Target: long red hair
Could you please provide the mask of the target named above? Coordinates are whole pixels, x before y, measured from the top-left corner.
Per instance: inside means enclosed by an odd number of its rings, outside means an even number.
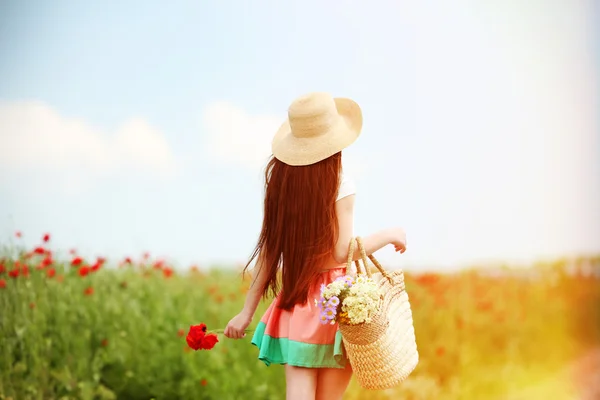
[[[257,258],[257,268],[266,268],[267,278],[262,288],[262,297],[266,298],[270,293],[277,296],[281,288],[280,307],[287,310],[298,304],[305,304],[311,284],[318,275],[324,264],[330,258],[338,237],[338,223],[335,208],[335,202],[338,192],[341,170],[341,151],[321,161],[307,166],[290,166],[273,157],[268,162],[265,172],[265,193],[262,229],[256,247],[243,272],[248,269],[253,260]]]

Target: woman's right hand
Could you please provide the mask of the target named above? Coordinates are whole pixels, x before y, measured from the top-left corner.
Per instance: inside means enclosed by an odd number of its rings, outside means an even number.
[[[390,244],[394,245],[396,252],[404,253],[406,250],[406,235],[405,231],[401,228],[392,228],[390,234]]]

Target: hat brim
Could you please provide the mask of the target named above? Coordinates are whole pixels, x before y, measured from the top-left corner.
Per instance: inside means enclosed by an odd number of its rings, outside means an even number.
[[[307,138],[298,138],[292,134],[290,125],[287,119],[280,127],[272,140],[272,152],[274,157],[288,165],[297,166],[314,164],[327,158],[346,148],[356,141],[362,130],[362,112],[359,106],[355,101],[345,98],[334,98],[335,103],[340,120],[327,132],[319,136]]]

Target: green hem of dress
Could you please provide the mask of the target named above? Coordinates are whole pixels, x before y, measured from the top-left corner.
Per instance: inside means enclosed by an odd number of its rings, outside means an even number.
[[[295,341],[285,338],[275,338],[265,334],[266,325],[261,320],[256,327],[251,343],[259,349],[258,359],[262,361],[268,366],[272,364],[283,364],[302,367],[319,368],[336,368],[340,369],[345,368],[347,360],[344,356],[342,337],[340,331],[336,332],[335,341],[333,344],[312,344]]]

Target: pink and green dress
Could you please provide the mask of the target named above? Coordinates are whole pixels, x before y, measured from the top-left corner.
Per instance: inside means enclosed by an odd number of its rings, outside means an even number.
[[[318,368],[345,368],[348,362],[343,348],[342,337],[337,324],[322,324],[319,318],[321,310],[314,302],[320,298],[320,288],[322,284],[327,285],[338,277],[346,275],[345,265],[338,268],[326,270],[322,272],[309,291],[308,300],[305,305],[297,305],[290,311],[278,308],[279,296],[275,298],[258,323],[254,334],[251,343],[259,348],[258,358],[268,366],[272,364],[285,364],[294,366]],[[355,192],[353,182],[347,179],[343,179],[339,191],[338,200]]]

